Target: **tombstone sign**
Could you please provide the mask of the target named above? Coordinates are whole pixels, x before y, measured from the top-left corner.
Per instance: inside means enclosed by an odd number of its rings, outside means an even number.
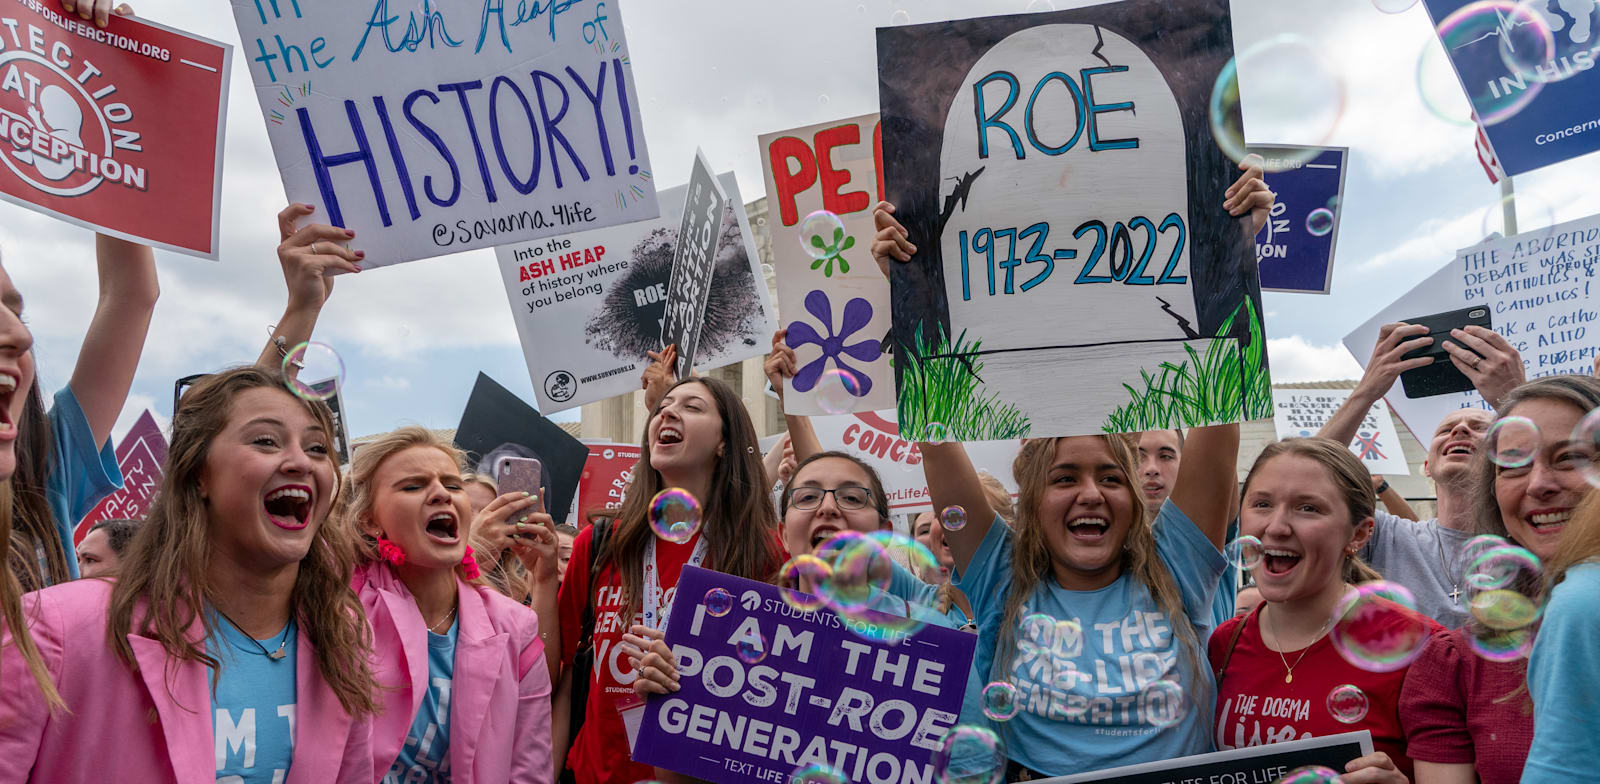
[[[725,224],[728,199],[701,151],[697,151],[687,190],[667,290],[666,310],[661,333],[661,344],[677,346],[677,374],[680,378],[688,375],[693,367],[703,326],[719,241]]]
[[[1131,431],[1266,418],[1272,410],[1256,265],[1247,220],[1230,217],[1219,204],[1240,171],[1210,140],[1209,101],[1215,79],[1233,54],[1227,0],[1126,0],[1076,9],[878,29],[885,191],[918,249],[911,263],[891,265],[899,423],[907,437],[976,440]]]
[[[1276,412],[1274,417],[1277,434],[1280,439],[1314,436],[1351,395],[1351,389],[1304,389],[1280,388],[1273,390]],[[1376,475],[1409,475],[1410,467],[1402,448],[1399,435],[1385,401],[1379,400],[1367,413],[1349,448],[1366,466],[1369,472]]]
[[[1477,0],[1424,0],[1424,4],[1476,117],[1484,129],[1492,154],[1511,177],[1600,149],[1600,69],[1595,68],[1600,29],[1600,3],[1590,0],[1546,0],[1487,2]]]
[[[369,266],[379,266],[652,218],[658,211],[623,22],[618,2],[505,2],[501,0],[423,0],[419,3],[232,0],[233,12],[288,199],[316,205],[319,219],[352,229]]]
[[[116,448],[117,463],[124,479],[122,487],[104,499],[79,522],[74,533],[74,544],[80,543],[90,528],[100,521],[111,519],[143,519],[161,482],[163,474],[162,467],[167,455],[167,442],[150,411],[145,410]]]
[[[1347,148],[1308,148],[1289,145],[1267,146],[1252,145],[1251,151],[1262,155],[1267,161],[1264,179],[1276,196],[1268,222],[1256,236],[1256,250],[1262,291],[1329,294],[1332,268],[1340,220]]]

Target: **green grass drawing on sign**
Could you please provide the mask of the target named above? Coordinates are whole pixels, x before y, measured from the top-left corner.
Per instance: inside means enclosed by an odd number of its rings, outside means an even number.
[[[1246,299],[1217,331],[1218,339],[1212,341],[1203,354],[1190,344],[1183,345],[1189,360],[1177,363],[1163,362],[1155,373],[1141,369],[1142,390],[1128,383],[1123,385],[1131,397],[1130,402],[1112,412],[1103,426],[1104,432],[1136,432],[1144,430],[1199,426],[1223,422],[1269,418],[1273,412],[1270,377],[1265,362],[1265,336],[1259,316],[1251,300]],[[1249,343],[1241,356],[1238,339],[1228,339],[1241,312],[1248,321]]]
[[[978,358],[981,341],[967,342],[965,330],[951,345],[941,327],[938,344],[929,346],[919,329],[914,351],[901,350],[897,355],[904,359],[898,408],[900,431],[919,439],[927,438],[929,424],[942,424],[949,440],[1001,440],[1027,437],[1031,427],[1028,419],[1015,406],[1001,402],[995,394],[983,394],[980,376],[984,364]]]

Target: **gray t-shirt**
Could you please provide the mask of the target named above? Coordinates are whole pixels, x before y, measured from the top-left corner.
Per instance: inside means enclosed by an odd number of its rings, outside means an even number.
[[[1416,521],[1398,517],[1378,509],[1375,514],[1376,523],[1372,537],[1360,555],[1388,581],[1402,585],[1414,594],[1420,611],[1450,629],[1462,627],[1468,619],[1463,576],[1465,565],[1460,562],[1462,548],[1473,534],[1440,526],[1436,519]],[[1451,597],[1452,590],[1457,592],[1456,598]]]

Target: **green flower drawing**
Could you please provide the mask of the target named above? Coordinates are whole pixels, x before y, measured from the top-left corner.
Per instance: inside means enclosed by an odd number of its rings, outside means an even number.
[[[822,268],[825,275],[830,278],[833,274],[834,260],[838,262],[841,274],[849,273],[850,266],[843,256],[843,251],[850,249],[856,244],[853,236],[846,236],[842,227],[836,227],[833,232],[832,244],[826,242],[820,234],[811,236],[810,244],[819,250],[821,255],[817,257],[811,266],[813,270]]]

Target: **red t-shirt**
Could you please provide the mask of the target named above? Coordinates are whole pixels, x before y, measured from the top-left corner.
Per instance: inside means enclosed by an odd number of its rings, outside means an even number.
[[[626,611],[620,575],[610,563],[595,576],[598,587],[594,609],[593,666],[584,723],[567,756],[567,768],[573,771],[578,784],[627,784],[655,778],[652,767],[632,762],[626,732],[616,704],[618,699],[634,696],[632,685],[637,676],[619,643],[632,620],[622,617]],[[562,662],[571,667],[577,651],[584,607],[591,594],[589,572],[594,526],[585,527],[574,540],[571,556],[559,593],[559,614],[562,631]],[[672,606],[676,584],[699,539],[699,534],[683,545],[657,540],[657,560],[663,592],[662,607]],[[776,572],[782,560],[770,565],[770,572]],[[777,558],[785,557],[779,547]]]
[[[1435,632],[1421,655],[1411,665],[1401,694],[1400,715],[1410,743],[1408,751],[1414,759],[1436,763],[1473,764],[1482,784],[1515,784],[1520,781],[1533,737],[1532,703],[1526,687],[1526,661],[1494,662],[1473,653],[1465,630]]]
[[[1219,751],[1369,729],[1376,750],[1386,752],[1409,778],[1413,767],[1406,753],[1406,742],[1399,715],[1400,694],[1406,669],[1385,673],[1373,672],[1351,665],[1338,652],[1325,635],[1305,650],[1279,653],[1267,647],[1260,631],[1260,606],[1244,619],[1237,618],[1224,622],[1212,635],[1207,646],[1213,670],[1221,665],[1236,626],[1246,623],[1217,687],[1216,741]],[[1368,713],[1359,721],[1347,724],[1336,719],[1328,707],[1329,694],[1345,683],[1358,687],[1368,697]],[[1285,658],[1293,667],[1293,682],[1285,683]],[[1439,628],[1432,620],[1426,620],[1430,628]]]

